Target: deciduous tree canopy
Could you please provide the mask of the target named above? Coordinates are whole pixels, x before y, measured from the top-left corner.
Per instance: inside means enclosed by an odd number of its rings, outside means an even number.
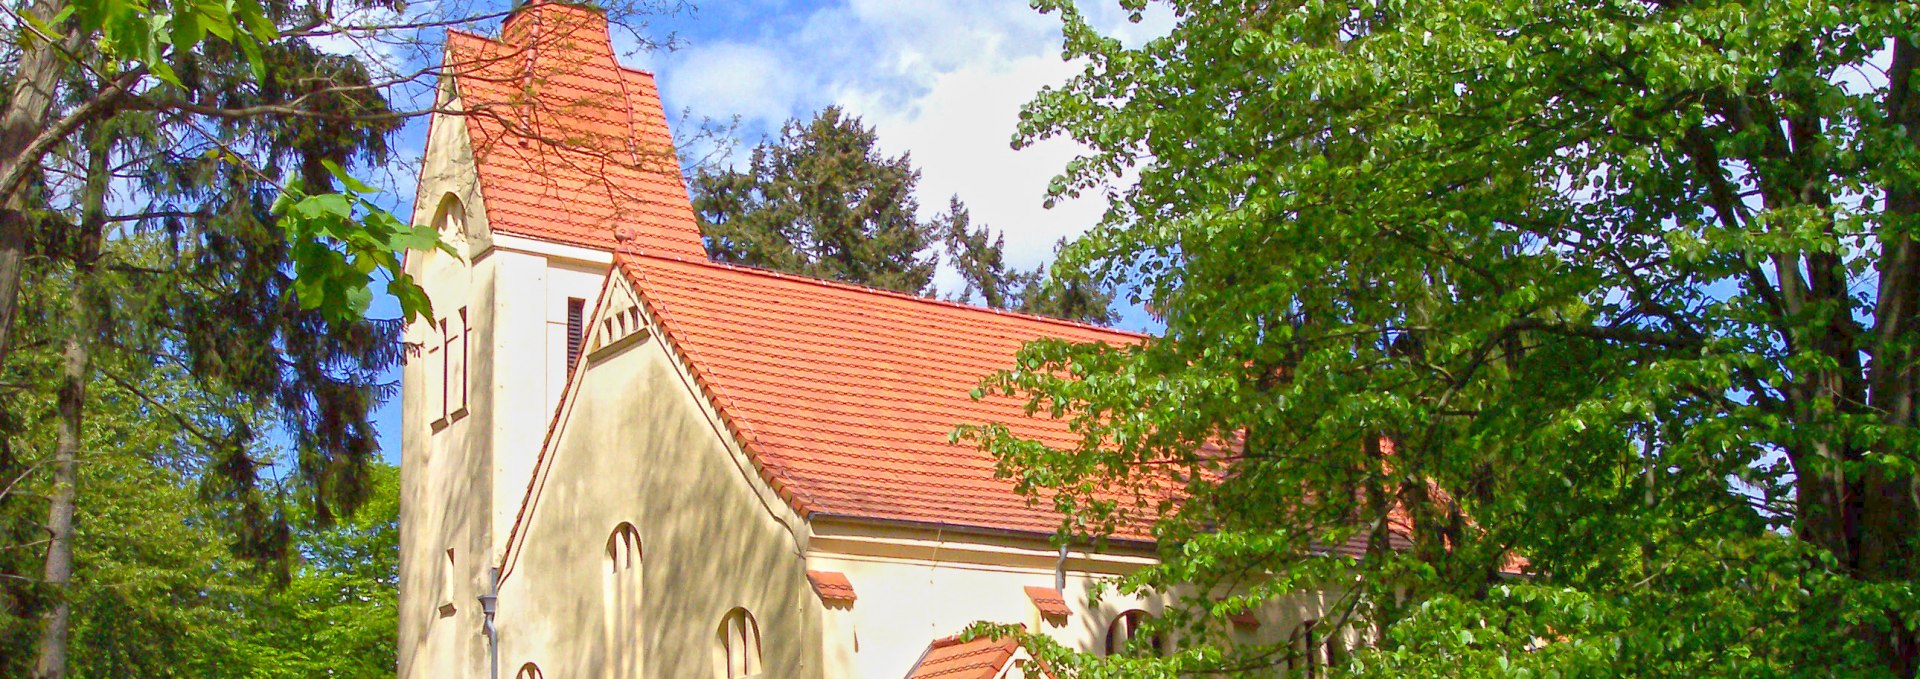
[[[1064,18],[1068,57],[1086,61],[1085,73],[1029,104],[1025,138],[1070,137],[1094,150],[1068,167],[1058,187],[1067,194],[1137,171],[1138,181],[1067,255],[1166,314],[1165,338],[1125,349],[1036,344],[991,385],[1064,410],[1090,438],[1083,448],[1054,451],[991,426],[969,430],[1028,488],[1065,491],[1086,530],[1129,506],[1097,503],[1085,490],[1149,476],[1183,484],[1191,497],[1159,522],[1166,562],[1129,580],[1128,586],[1167,589],[1179,583],[1259,601],[1308,587],[1338,592],[1337,623],[1378,629],[1377,648],[1352,655],[1343,670],[1375,676],[1506,674],[1708,676],[1913,675],[1920,666],[1920,258],[1920,149],[1914,66],[1920,59],[1920,7],[1908,2],[1416,1],[1384,3],[1172,3],[1172,34],[1133,47],[1097,32],[1064,0],[1039,3]],[[1169,660],[1054,658],[1079,677],[1206,669],[1266,676],[1298,651],[1227,644],[1220,615],[1243,602],[1199,599],[1166,620],[1187,639]],[[1357,560],[1314,549],[1356,538],[1367,548]],[[1205,442],[1232,442],[1232,456],[1200,456]]]

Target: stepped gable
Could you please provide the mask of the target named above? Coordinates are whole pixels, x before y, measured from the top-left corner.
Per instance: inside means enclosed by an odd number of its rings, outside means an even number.
[[[653,75],[619,66],[611,45],[607,20],[602,10],[547,0],[523,5],[504,22],[500,40],[449,30],[446,62],[471,135],[485,209],[491,230],[607,250],[623,245],[651,253],[700,258],[706,257]]]
[[[971,443],[948,441],[957,424],[1001,423],[1017,435],[1066,449],[1080,442],[1063,420],[1025,414],[1021,399],[996,396],[975,400],[969,394],[983,376],[1014,365],[1015,352],[1026,342],[1043,337],[1121,345],[1144,341],[1144,335],[704,261],[622,253],[615,260],[640,292],[673,348],[683,357],[765,479],[802,514],[963,526],[1046,534],[1057,530],[1062,519],[1049,502],[1029,503],[1007,479],[995,477],[995,459]],[[1124,506],[1169,497],[1166,489],[1114,490]],[[1147,517],[1123,525],[1116,538],[1149,541]]]

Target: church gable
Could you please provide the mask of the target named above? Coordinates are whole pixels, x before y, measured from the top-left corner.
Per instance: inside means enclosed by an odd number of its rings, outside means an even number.
[[[706,676],[715,629],[767,630],[765,637],[742,638],[769,667],[818,667],[821,649],[818,610],[793,605],[813,598],[802,558],[808,537],[807,525],[763,482],[725,431],[671,347],[660,342],[661,328],[624,277],[610,277],[586,326],[583,351],[554,414],[500,570],[502,611],[511,601],[518,619],[573,621],[569,626],[524,626],[502,641],[502,654],[510,663],[535,662],[553,676],[601,676],[608,667],[646,667],[645,676]],[[567,648],[587,648],[578,654],[554,651]]]
[[[950,440],[950,433],[960,424],[1002,423],[1018,435],[1069,448],[1079,442],[1065,421],[1027,414],[1020,400],[990,395],[976,400],[969,394],[982,378],[1014,363],[1014,355],[1026,342],[1046,337],[1121,345],[1145,340],[1142,335],[748,268],[627,252],[616,256],[616,265],[642,295],[664,334],[771,485],[802,515],[1051,535],[1061,519],[1049,506],[1036,506],[996,473],[996,460],[979,448]],[[1118,538],[1145,540],[1145,516],[1123,526]],[[1165,497],[1169,489],[1147,488],[1148,504]],[[1131,495],[1114,497],[1132,507]]]
[[[582,339],[583,352],[590,362],[607,353],[647,339],[652,336],[651,319],[645,316],[639,300],[629,283],[621,276],[610,277],[606,290],[601,297],[601,304],[587,330],[587,336]]]
[[[565,436],[605,436],[608,420],[651,422],[663,421],[658,412],[666,402],[685,406],[675,417],[698,419],[700,429],[711,435],[716,455],[694,461],[698,464],[712,464],[738,474],[757,467],[722,422],[718,408],[698,386],[683,357],[670,345],[650,342],[664,333],[657,319],[629,279],[616,273],[608,278],[599,298],[600,302],[583,326],[580,358],[567,377],[566,386],[553,413],[510,538],[506,563],[511,564],[526,540],[531,515],[546,501],[547,489],[554,485],[553,471],[560,457],[569,454]],[[763,474],[745,472],[752,493],[761,497],[774,519],[791,523],[796,519],[779,500],[779,494]],[[601,375],[594,372],[631,352],[638,352],[631,362],[649,365],[654,374],[643,384],[621,386],[634,378],[631,365],[609,366]],[[657,437],[664,432],[636,431],[629,438]],[[647,460],[637,457],[626,462],[636,465],[647,464]],[[698,512],[697,504],[687,508]]]

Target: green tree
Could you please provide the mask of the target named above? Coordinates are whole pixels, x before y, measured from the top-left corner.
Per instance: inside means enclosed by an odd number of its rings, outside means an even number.
[[[256,658],[256,675],[276,677],[365,677],[391,675],[397,668],[397,627],[399,480],[398,467],[380,463],[370,466],[370,497],[354,516],[325,528],[309,528],[295,531],[296,563],[288,587],[272,592],[256,609],[246,611],[248,636],[242,650]]]
[[[39,265],[49,270],[38,280],[64,292],[64,301],[33,327],[55,331],[64,365],[56,380],[23,384],[57,384],[58,434],[43,473],[50,475],[44,567],[34,573],[43,623],[35,676],[62,677],[70,667],[77,520],[88,497],[80,487],[87,396],[103,378],[139,395],[138,375],[171,366],[217,411],[199,421],[173,412],[177,422],[200,438],[201,455],[180,469],[225,506],[220,523],[235,554],[282,574],[290,560],[290,523],[263,492],[252,440],[262,424],[283,426],[294,444],[292,491],[318,525],[355,508],[367,495],[366,467],[375,449],[369,417],[378,372],[398,361],[397,323],[373,321],[311,300],[319,296],[351,300],[355,291],[335,276],[296,277],[301,269],[356,266],[348,255],[289,232],[350,226],[354,193],[366,191],[340,169],[358,160],[383,162],[393,119],[367,123],[368,118],[238,119],[216,137],[197,136],[194,121],[140,112],[123,112],[87,122],[75,142],[49,160],[46,175],[77,178],[77,189],[50,178],[37,186]],[[302,43],[270,45],[253,57],[266,63],[267,92],[243,86],[256,74],[239,55],[181,54],[174,60],[186,82],[227,93],[227,103],[270,102],[289,93],[270,91],[280,82],[316,107],[375,113],[385,107],[353,60],[325,55]],[[298,186],[334,186],[339,181],[347,192],[301,197]],[[118,374],[100,367],[109,355],[122,356]],[[155,417],[169,414],[164,400],[151,398]],[[110,201],[109,187],[133,190]]]
[[[1085,72],[1028,105],[1023,138],[1068,137],[1092,147],[1056,184],[1067,195],[1137,172],[1138,180],[1064,257],[1165,313],[1165,337],[1125,349],[1038,343],[988,385],[1070,418],[1089,443],[1056,451],[991,425],[967,428],[1024,488],[1059,496],[1089,533],[1128,515],[1155,518],[1165,560],[1122,586],[1201,592],[1164,621],[1184,639],[1171,659],[1053,658],[1078,676],[1158,676],[1172,669],[1270,675],[1294,650],[1226,642],[1220,616],[1243,604],[1310,587],[1338,595],[1324,623],[1378,628],[1376,648],[1351,655],[1340,670],[1371,675],[1907,676],[1920,669],[1920,371],[1919,152],[1914,67],[1920,56],[1920,7],[1908,2],[1563,2],[1556,0],[1415,1],[1390,3],[1169,3],[1177,20],[1169,35],[1131,46],[1095,31],[1068,1],[1040,3],[1064,18],[1067,57],[1085,61]],[[1091,490],[1151,482],[1187,495],[1177,506],[1101,501]],[[1358,558],[1331,556],[1321,545],[1355,544]]]
[[[785,123],[780,138],[755,145],[746,168],[738,170],[698,163],[690,184],[709,255],[715,260],[920,295],[934,295],[934,274],[942,251],[961,276],[964,288],[954,293],[956,300],[1093,323],[1111,323],[1111,294],[1084,275],[1064,274],[1055,279],[1044,265],[1030,272],[1011,268],[1004,262],[1003,239],[985,225],[975,226],[959,197],[951,198],[948,211],[928,221],[920,221],[914,190],[920,176],[907,154],[889,158],[878,150],[876,131],[837,107],[827,107],[805,124],[797,119]]]
[[[780,138],[755,145],[746,170],[700,171],[691,182],[709,254],[716,261],[746,265],[921,295],[930,289],[936,262],[927,251],[936,239],[933,224],[919,221],[913,190],[919,176],[906,154],[888,159],[878,149],[875,131],[835,107],[828,107],[806,124],[794,119],[783,126]]]
[[[954,294],[958,301],[978,301],[986,306],[1094,324],[1111,324],[1117,318],[1112,309],[1112,288],[1098,285],[1083,273],[1045,265],[1026,271],[1010,268],[1004,261],[1004,235],[994,234],[987,226],[972,227],[970,214],[956,196],[940,223],[943,245],[949,262],[960,275],[964,287]],[[1065,243],[1064,239],[1055,245],[1056,255]]]
[[[65,603],[69,630],[64,671],[68,676],[367,676],[392,672],[397,576],[398,469],[374,460],[365,464],[365,498],[349,517],[319,521],[294,456],[252,435],[277,427],[271,409],[213,388],[183,360],[155,360],[155,338],[178,337],[133,323],[153,300],[126,293],[127,283],[153,276],[155,247],[129,258],[148,237],[110,241],[95,271],[91,314],[105,326],[89,345],[89,378],[73,468],[69,574],[64,588],[41,583],[50,531],[44,525],[57,480],[47,473],[67,423],[62,395],[46,388],[9,393],[1,473],[8,482],[0,493],[0,573],[0,675],[29,677],[39,656],[45,611]],[[54,319],[75,317],[71,268],[41,269],[26,282],[23,345],[8,365],[8,384],[48,384],[65,372],[68,326]],[[238,464],[256,474],[242,494],[229,475]]]

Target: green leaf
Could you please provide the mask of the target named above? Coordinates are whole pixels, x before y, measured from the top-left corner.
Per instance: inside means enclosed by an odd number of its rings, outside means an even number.
[[[353,177],[338,164],[331,159],[323,159],[322,163],[329,173],[350,192],[359,194],[376,193],[375,189]]]

